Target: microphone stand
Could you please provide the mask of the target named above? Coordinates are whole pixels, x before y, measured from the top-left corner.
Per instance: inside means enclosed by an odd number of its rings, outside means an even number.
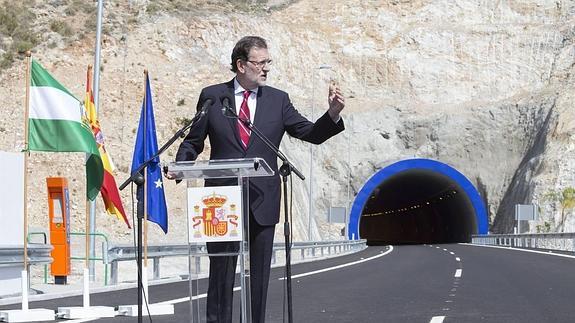
[[[291,245],[288,204],[287,193],[287,180],[292,171],[302,180],[305,180],[305,176],[301,173],[275,145],[248,119],[241,119],[229,105],[224,103],[223,108],[224,115],[228,117],[237,119],[253,132],[259,139],[263,141],[266,146],[275,153],[278,158],[282,160],[282,165],[279,169],[279,172],[282,178],[284,201],[284,229],[286,261],[285,269],[286,279],[286,288],[288,307],[288,322],[293,323],[291,275]]]
[[[175,133],[152,157],[140,164],[138,168],[120,185],[119,189],[122,190],[131,182],[135,183],[137,187],[136,193],[138,198],[137,205],[137,236],[137,256],[138,278],[137,291],[138,289],[138,323],[142,323],[142,295],[143,291],[142,276],[142,222],[144,218],[144,206],[143,199],[144,179],[143,172],[148,165],[168,148],[179,138],[185,137],[185,132],[189,129],[195,126],[198,120],[202,118],[206,113],[208,104],[205,104],[202,110],[198,111],[189,123]],[[142,194],[142,198],[140,198],[140,194]]]

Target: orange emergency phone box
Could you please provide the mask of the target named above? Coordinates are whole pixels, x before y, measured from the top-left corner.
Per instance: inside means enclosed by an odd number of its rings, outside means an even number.
[[[51,264],[51,273],[54,277],[55,284],[67,284],[67,277],[70,273],[71,268],[70,257],[70,236],[69,227],[70,223],[69,202],[69,196],[67,179],[63,177],[46,177],[48,192],[50,242],[53,247],[51,254],[53,261]]]

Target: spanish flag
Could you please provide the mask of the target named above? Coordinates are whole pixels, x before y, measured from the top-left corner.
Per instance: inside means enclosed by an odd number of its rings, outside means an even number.
[[[113,165],[111,160],[106,151],[104,143],[104,137],[101,131],[95,107],[92,86],[92,66],[89,66],[87,73],[86,93],[85,102],[85,106],[92,131],[96,140],[103,164],[104,168],[104,177],[100,192],[105,205],[106,211],[111,215],[115,215],[119,220],[121,217],[130,229],[130,225],[124,210],[116,183],[113,174]]]

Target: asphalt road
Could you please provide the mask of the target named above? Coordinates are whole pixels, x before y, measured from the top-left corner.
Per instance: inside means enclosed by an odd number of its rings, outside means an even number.
[[[371,247],[359,253],[338,258],[293,266],[293,322],[432,322],[575,322],[575,308],[572,303],[575,298],[575,258],[505,249],[454,244],[446,245],[408,245],[389,247]],[[285,310],[285,280],[281,280],[283,268],[277,268],[272,271],[268,299],[267,322],[287,322],[287,314]],[[151,303],[188,297],[188,282],[150,286]],[[113,306],[120,304],[132,304],[136,302],[136,290],[121,290],[91,295],[91,304]],[[152,322],[189,322],[189,302],[180,300],[175,303],[175,314],[167,316],[153,316]],[[31,303],[30,308],[42,307],[55,309],[59,306],[82,306],[81,296]],[[135,317],[116,317],[109,319],[100,319],[96,322],[137,322]],[[235,293],[236,309],[239,308],[239,293]],[[205,281],[200,281],[201,290],[205,293]],[[200,308],[204,309],[205,298],[201,298]],[[67,322],[89,322],[85,320],[68,320]],[[239,309],[235,317],[239,323]],[[150,322],[146,316],[143,322]]]

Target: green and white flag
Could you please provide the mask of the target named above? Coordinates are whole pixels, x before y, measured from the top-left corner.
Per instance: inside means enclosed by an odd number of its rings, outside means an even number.
[[[28,150],[33,151],[64,152],[85,152],[89,154],[86,163],[87,189],[87,198],[93,200],[98,196],[103,180],[103,166],[98,147],[82,106],[82,102],[77,99],[65,88],[59,83],[36,61],[32,60],[30,96]]]

